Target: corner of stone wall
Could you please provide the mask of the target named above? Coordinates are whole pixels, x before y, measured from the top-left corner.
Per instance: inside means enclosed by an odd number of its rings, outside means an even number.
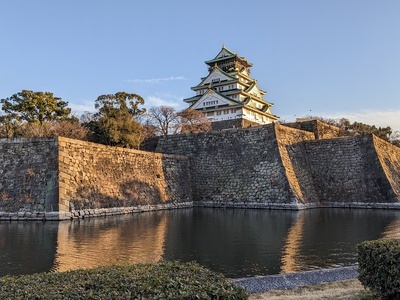
[[[0,164],[2,167],[0,182],[1,189],[0,194],[0,211],[5,213],[7,217],[21,219],[27,218],[28,215],[34,215],[35,218],[42,214],[52,212],[58,210],[57,164],[57,143],[55,138],[20,138],[16,139],[4,139],[0,141]]]
[[[395,200],[395,201],[400,202],[400,148],[372,134],[372,140],[376,154],[383,172],[391,188],[390,192]]]
[[[290,155],[289,155],[287,147],[309,140],[315,140],[315,136],[313,132],[306,131],[301,129],[290,127],[283,125],[274,123],[275,134],[276,136],[280,157],[285,170],[286,177],[291,190],[293,202],[297,204],[301,207],[312,202],[316,201],[318,199],[307,199],[303,193],[301,183],[300,185],[297,173],[296,163]]]

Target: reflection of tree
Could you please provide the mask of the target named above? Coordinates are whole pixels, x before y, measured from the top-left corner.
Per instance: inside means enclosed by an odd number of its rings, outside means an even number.
[[[283,253],[281,261],[282,263],[281,269],[281,273],[290,273],[298,271],[298,262],[296,262],[300,249],[302,241],[304,226],[304,215],[302,211],[297,214],[297,218],[293,224],[290,228],[287,235],[286,242],[283,249]]]
[[[150,214],[137,214],[128,216],[108,217],[105,219],[92,219],[83,221],[65,222],[59,222],[58,238],[58,242],[55,267],[57,271],[63,271],[81,268],[90,268],[98,266],[116,264],[157,262],[161,260],[163,255],[167,223],[167,215],[163,212],[154,212]]]

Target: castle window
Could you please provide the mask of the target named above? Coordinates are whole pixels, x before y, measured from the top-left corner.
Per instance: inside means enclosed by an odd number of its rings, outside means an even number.
[[[212,101],[203,102],[203,106],[206,106],[218,104],[218,101],[216,100]]]
[[[216,113],[217,115],[221,115],[221,111],[217,111]]]
[[[218,78],[214,79],[212,79],[212,83],[216,83],[220,82],[220,79]]]
[[[214,112],[209,112],[208,111],[207,116],[214,116]]]

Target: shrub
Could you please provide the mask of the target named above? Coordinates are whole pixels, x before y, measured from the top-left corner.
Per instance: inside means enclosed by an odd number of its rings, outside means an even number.
[[[393,299],[400,299],[400,241],[387,239],[380,239],[382,240],[366,241],[357,245],[359,269],[359,279],[361,283],[375,294],[384,298]]]
[[[236,286],[223,276],[206,269],[195,263],[162,262],[155,264],[143,264],[120,266],[102,267],[86,270],[77,270],[58,273],[44,273],[28,275],[0,277],[0,299],[247,299],[248,295],[242,287]]]

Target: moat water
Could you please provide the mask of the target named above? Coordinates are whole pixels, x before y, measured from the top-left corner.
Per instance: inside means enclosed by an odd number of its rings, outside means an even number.
[[[293,272],[322,268],[354,265],[357,261],[356,244],[362,241],[386,237],[400,237],[400,211],[340,209],[316,209],[297,212],[257,210],[195,208],[170,211],[162,211],[111,217],[59,222],[0,222],[0,276],[15,274],[28,274],[40,272],[52,272],[114,264],[154,262],[162,260],[196,261],[206,267],[232,278]]]

